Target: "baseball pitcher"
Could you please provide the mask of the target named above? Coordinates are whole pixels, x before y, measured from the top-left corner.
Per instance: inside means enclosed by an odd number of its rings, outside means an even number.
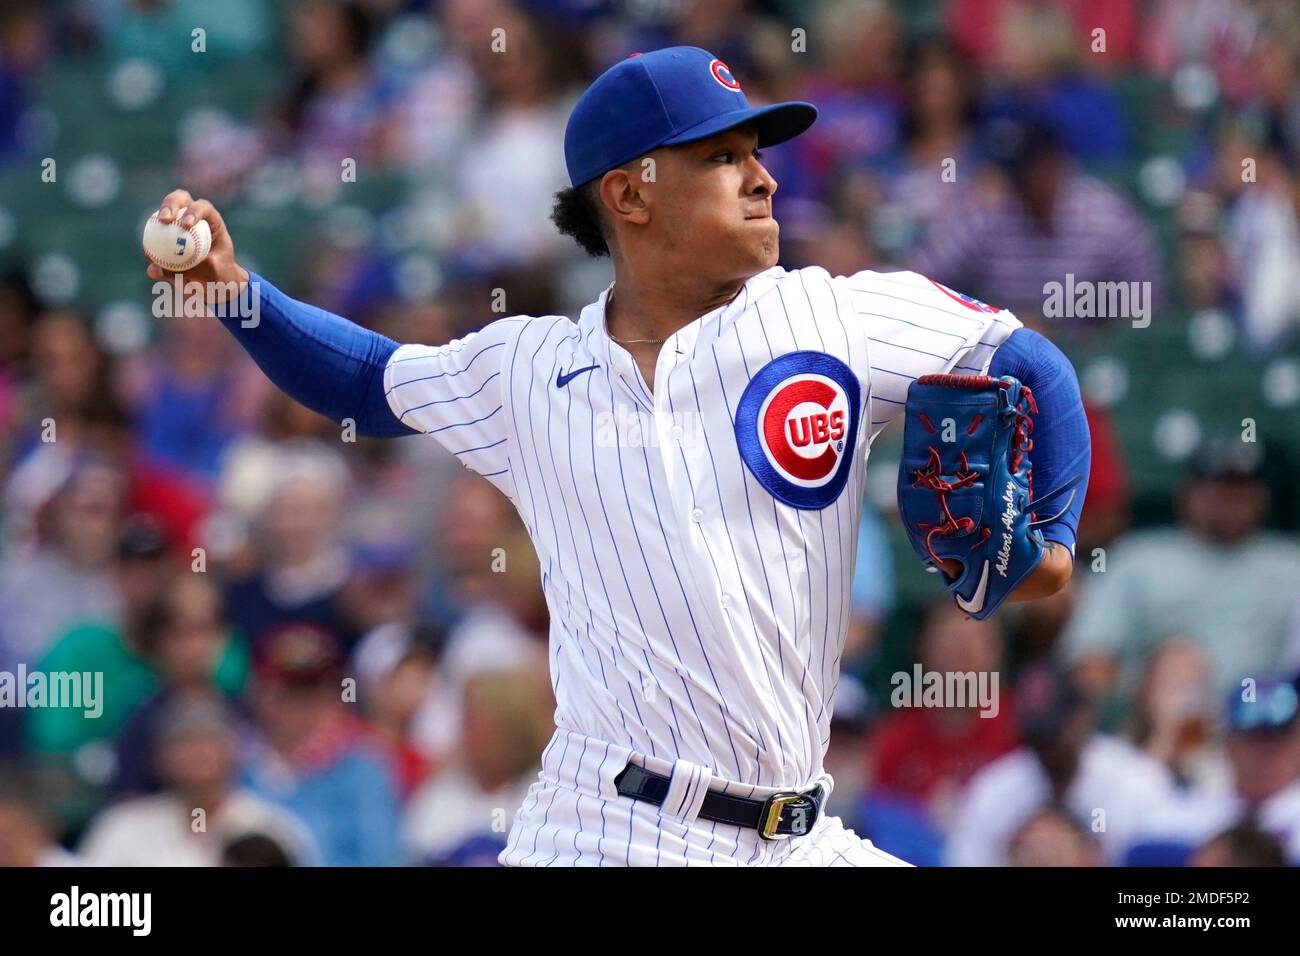
[[[1068,581],[1091,451],[1074,371],[1058,349],[1009,314],[910,272],[832,276],[820,268],[780,268],[774,182],[759,152],[807,130],[818,111],[801,101],[752,108],[728,66],[701,48],[675,47],[626,58],[601,75],[577,101],[563,145],[571,186],[557,196],[553,220],[590,253],[611,258],[615,281],[578,316],[512,316],[443,346],[398,343],[282,294],[266,278],[242,270],[217,209],[179,189],[163,199],[159,220],[210,226],[212,253],[184,279],[233,287],[260,316],[251,328],[230,308],[221,320],[275,384],[312,409],[373,436],[429,435],[501,490],[518,507],[538,552],[551,619],[550,658],[557,728],[499,859],[507,865],[905,865],[821,811],[834,783],[824,768],[870,444],[888,423],[905,418],[899,501],[906,532],[966,613],[983,618],[1001,603],[1051,595]]]

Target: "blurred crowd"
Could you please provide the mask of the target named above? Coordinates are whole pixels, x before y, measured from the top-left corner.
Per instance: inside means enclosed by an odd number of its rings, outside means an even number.
[[[179,184],[227,209],[255,208],[277,189],[327,211],[351,201],[341,162],[396,188],[371,222],[329,232],[277,285],[404,342],[442,343],[493,320],[492,289],[505,289],[509,313],[575,313],[608,282],[607,264],[588,260],[547,221],[554,192],[566,184],[561,147],[568,109],[594,74],[631,52],[679,43],[706,47],[728,63],[752,100],[809,99],[822,113],[809,133],[764,155],[777,180],[783,266],[818,264],[835,273],[909,268],[1011,310],[1069,348],[1096,334],[1096,320],[1044,316],[1043,284],[1060,280],[1148,282],[1158,316],[1221,312],[1258,355],[1291,348],[1299,321],[1300,14],[1289,0],[643,0],[300,0],[222,0],[218,21],[199,0],[93,0],[61,6],[15,0],[0,11],[0,165],[38,164],[31,138],[41,80],[89,56],[126,59],[170,77],[190,68],[192,27],[206,25],[206,57],[273,76],[241,115],[211,109],[178,131],[174,166],[154,197]],[[20,267],[0,278],[0,671],[102,673],[101,711],[0,705],[0,865],[493,865],[553,726],[545,603],[528,535],[507,500],[428,441],[356,439],[276,392],[214,320],[165,320],[136,348],[111,347],[90,317],[55,301]],[[1300,538],[1274,520],[1276,497],[1255,447],[1229,435],[1205,443],[1159,523],[1132,513],[1144,476],[1131,470],[1107,408],[1088,405],[1095,455],[1074,584],[1063,594],[975,623],[930,588],[922,605],[905,595],[892,507],[868,502],[827,766],[836,779],[830,810],[890,852],[925,865],[1300,865]],[[891,675],[919,664],[927,673],[996,672],[1002,680],[995,717],[972,707],[906,708],[891,700]],[[1149,165],[1150,131],[1122,93],[1133,76],[1157,83],[1175,169]],[[1170,205],[1172,255],[1164,251],[1148,208],[1154,194]]]

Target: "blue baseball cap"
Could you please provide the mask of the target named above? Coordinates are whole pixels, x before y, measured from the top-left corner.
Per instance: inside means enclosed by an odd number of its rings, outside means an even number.
[[[1246,700],[1238,689],[1229,694],[1227,704],[1227,724],[1230,731],[1240,733],[1265,732],[1277,732],[1291,728],[1300,712],[1300,696],[1292,682],[1273,679],[1260,679],[1256,684],[1254,698]]]
[[[657,147],[693,142],[747,123],[756,128],[760,148],[786,141],[807,129],[817,117],[817,108],[806,102],[788,102],[752,108],[738,82],[724,62],[703,49],[680,45],[631,56],[614,65],[594,81],[577,102],[567,122],[564,144],[566,164],[572,186],[577,187]]]

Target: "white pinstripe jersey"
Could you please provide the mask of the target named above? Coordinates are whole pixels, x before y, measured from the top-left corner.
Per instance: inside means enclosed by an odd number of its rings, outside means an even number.
[[[392,411],[412,428],[431,435],[504,492],[519,509],[537,550],[551,619],[550,654],[557,726],[658,758],[691,760],[725,779],[763,787],[807,787],[821,772],[844,633],[869,445],[883,427],[901,414],[910,380],[926,372],[986,371],[994,349],[1020,324],[1015,318],[908,272],[834,277],[817,267],[789,271],[776,266],[751,278],[732,301],[680,329],[661,347],[652,395],[629,353],[607,337],[604,324],[605,292],[574,322],[566,317],[511,317],[441,347],[402,345],[390,359],[384,381]]]

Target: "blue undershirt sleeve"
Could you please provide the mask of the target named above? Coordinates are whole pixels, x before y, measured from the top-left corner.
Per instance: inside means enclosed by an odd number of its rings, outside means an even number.
[[[1038,413],[1034,418],[1032,461],[1034,493],[1039,498],[1080,475],[1081,481],[1072,491],[1047,506],[1048,515],[1038,514],[1040,520],[1068,504],[1057,519],[1041,527],[1044,538],[1068,546],[1073,553],[1088,480],[1091,460],[1091,440],[1076,375],[1071,363],[1057,347],[1042,335],[1028,328],[1018,328],[994,352],[989,369],[990,376],[1012,375],[1031,389],[1038,407]]]
[[[236,315],[219,315],[219,319],[275,385],[300,403],[338,423],[352,418],[359,434],[376,437],[395,437],[414,433],[392,411],[385,395],[384,374],[389,358],[399,348],[397,342],[326,311],[291,298],[252,271]]]

